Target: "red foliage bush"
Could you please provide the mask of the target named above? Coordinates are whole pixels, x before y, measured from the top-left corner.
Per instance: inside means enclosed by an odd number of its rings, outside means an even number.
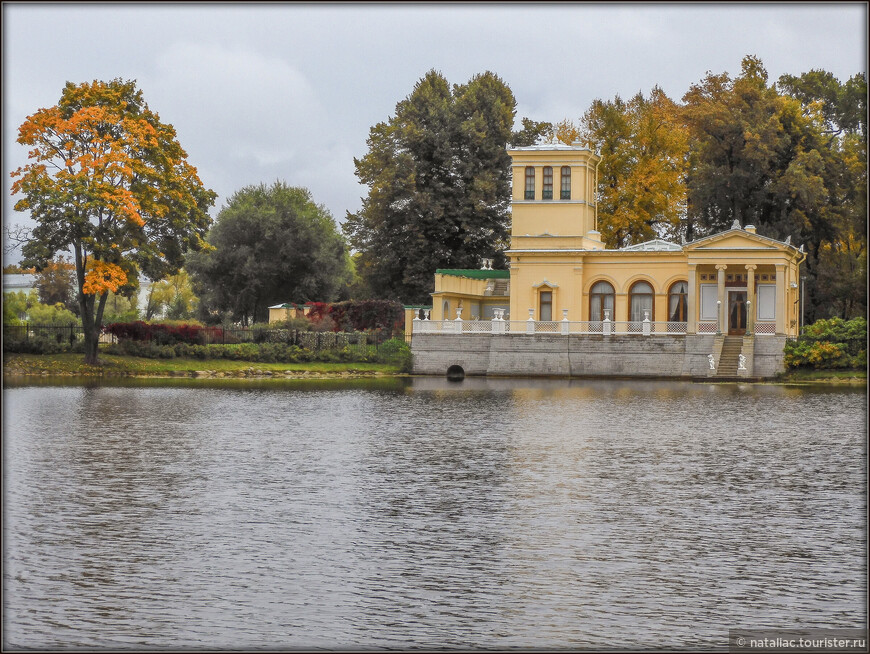
[[[315,324],[323,322],[324,318],[329,317],[333,322],[332,331],[340,332],[382,330],[392,332],[402,330],[404,325],[404,312],[403,305],[395,301],[379,300],[364,300],[333,303],[313,302],[306,305],[310,308],[307,318]]]
[[[197,325],[184,324],[180,325],[150,324],[140,321],[126,323],[113,323],[104,327],[104,332],[112,334],[120,340],[132,340],[154,342],[161,345],[172,345],[176,343],[200,344],[218,343],[222,342],[224,337],[223,330],[219,327],[204,327]]]

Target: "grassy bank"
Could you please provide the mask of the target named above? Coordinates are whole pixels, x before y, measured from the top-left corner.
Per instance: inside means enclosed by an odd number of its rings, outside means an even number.
[[[81,354],[63,353],[54,355],[3,354],[4,375],[120,376],[258,377],[275,375],[323,377],[339,375],[348,376],[399,375],[399,366],[380,363],[324,363],[318,362],[296,363],[267,363],[221,359],[155,359],[127,356],[100,354],[100,365],[94,366],[85,365]]]
[[[867,377],[866,370],[819,370],[798,368],[789,370],[776,378],[776,382],[791,383],[805,383],[809,384],[824,383],[866,385],[867,381]]]
[[[82,354],[65,353],[49,355],[7,354],[3,356],[4,376],[115,376],[146,377],[150,376],[207,377],[265,377],[276,376],[322,378],[341,376],[394,376],[402,374],[399,366],[381,363],[327,363],[317,362],[295,363],[268,363],[222,359],[156,359],[128,356],[101,354],[99,366],[84,365]],[[794,369],[776,378],[775,382],[816,384],[820,383],[866,385],[867,379],[866,370],[828,370]]]

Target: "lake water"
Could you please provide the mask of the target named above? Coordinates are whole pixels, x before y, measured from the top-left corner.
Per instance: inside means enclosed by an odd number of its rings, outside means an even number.
[[[8,648],[586,648],[727,648],[729,628],[866,627],[867,398],[864,389],[802,388],[771,385],[711,385],[676,382],[443,379],[417,378],[344,382],[275,382],[131,381],[107,385],[52,381],[4,389],[4,646]]]

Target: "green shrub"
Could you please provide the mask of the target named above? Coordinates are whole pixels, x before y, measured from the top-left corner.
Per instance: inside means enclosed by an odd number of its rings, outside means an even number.
[[[796,340],[787,342],[784,349],[784,364],[789,368],[812,367],[817,369],[858,368],[866,367],[866,349],[867,327],[866,319],[860,317],[848,321],[838,318],[818,321],[804,328],[802,336]]]
[[[84,346],[82,341],[75,338],[71,344],[68,338],[57,339],[57,335],[37,334],[26,338],[18,336],[14,338],[3,338],[3,352],[26,354],[37,354],[80,353],[84,353]]]
[[[158,358],[171,359],[176,357],[175,348],[171,345],[163,345],[157,347],[156,351]]]
[[[867,320],[861,316],[848,321],[838,318],[834,318],[826,320],[819,320],[812,324],[805,327],[802,334],[806,337],[811,337],[816,340],[834,342],[840,342],[855,339],[866,339],[867,335]]]
[[[402,372],[410,372],[412,368],[412,354],[409,346],[403,338],[393,338],[382,343],[378,349],[378,360],[385,363],[398,366]]]
[[[31,325],[80,325],[80,320],[76,315],[67,309],[60,303],[53,305],[45,305],[37,302],[30,307],[28,311],[28,320]]]

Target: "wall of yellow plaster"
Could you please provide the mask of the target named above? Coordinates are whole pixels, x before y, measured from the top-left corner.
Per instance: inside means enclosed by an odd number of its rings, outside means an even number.
[[[574,321],[589,321],[589,289],[599,281],[606,281],[613,286],[615,294],[615,315],[610,318],[619,321],[628,321],[629,304],[628,297],[632,285],[638,281],[647,281],[654,287],[654,320],[667,321],[667,295],[671,285],[678,280],[687,281],[688,269],[686,255],[682,253],[655,252],[607,254],[589,252],[547,256],[537,255],[522,255],[512,262],[511,275],[512,298],[511,315],[528,318],[528,308],[534,308],[534,317],[538,319],[539,306],[538,295],[544,284],[553,290],[553,319],[562,319],[564,309],[568,309],[568,319]]]

